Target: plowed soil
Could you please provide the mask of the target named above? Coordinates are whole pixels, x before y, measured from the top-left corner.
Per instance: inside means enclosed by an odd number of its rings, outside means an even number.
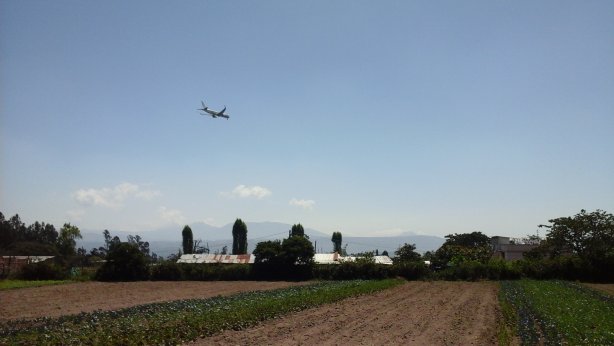
[[[267,321],[253,328],[242,331],[227,331],[212,337],[198,340],[190,345],[208,345],[219,344],[242,345],[377,345],[495,345],[498,319],[500,315],[497,297],[498,284],[490,282],[410,282],[401,286],[374,294],[344,300],[340,302],[288,315],[278,319]]]
[[[614,297],[614,284],[599,284],[587,283],[583,283],[588,287],[601,291],[613,297]]]
[[[89,282],[0,291],[0,320],[45,317],[54,317],[98,310],[113,310],[138,305],[157,302],[196,298],[206,298],[221,295],[228,295],[244,291],[266,290],[304,284],[305,283],[281,282],[224,281],[208,282],[152,282],[129,282],[115,283]]]

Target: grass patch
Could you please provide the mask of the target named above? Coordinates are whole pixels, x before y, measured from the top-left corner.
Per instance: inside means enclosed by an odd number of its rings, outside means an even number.
[[[195,299],[149,304],[113,311],[102,311],[62,317],[55,319],[44,318],[28,321],[11,321],[0,324],[0,344],[60,344],[64,345],[101,344],[133,345],[138,344],[176,344],[215,334],[223,330],[239,330],[252,326],[261,321],[285,314],[336,301],[352,296],[371,293],[401,284],[406,281],[389,279],[380,281],[349,281],[321,282],[311,285],[287,288],[269,291],[253,291],[225,297],[220,296],[206,299]]]
[[[511,317],[506,315],[506,321],[513,323],[523,345],[532,345],[540,343],[551,344],[598,345],[614,344],[614,300],[610,297],[589,289],[581,285],[562,281],[548,281],[520,280],[502,282],[500,296],[502,302],[513,307],[514,312]],[[504,312],[507,307],[503,306]]]
[[[64,284],[74,282],[70,280],[0,280],[0,290],[14,289],[23,288],[34,287],[38,287],[52,285]]]

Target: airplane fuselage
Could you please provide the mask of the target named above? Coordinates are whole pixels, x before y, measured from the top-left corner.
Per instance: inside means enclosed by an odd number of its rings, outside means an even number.
[[[219,112],[207,109],[204,110],[204,111],[214,118],[218,117],[222,117],[227,119],[230,117],[222,112],[224,111],[221,111]]]
[[[210,115],[210,116],[214,118],[221,117],[228,119],[229,119],[229,115],[223,113],[226,111],[226,107],[224,107],[220,112],[209,109],[207,106],[205,106],[204,102],[201,101],[203,108],[197,110],[203,111]],[[206,114],[201,114],[204,115]]]

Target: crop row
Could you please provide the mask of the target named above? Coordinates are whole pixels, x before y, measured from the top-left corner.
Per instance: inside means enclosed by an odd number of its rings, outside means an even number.
[[[518,281],[502,281],[501,286],[501,295],[502,307],[511,306],[514,312],[514,316],[506,316],[509,322],[513,323],[517,333],[523,345],[545,344],[550,345],[568,344],[583,345],[614,345],[614,302],[612,298],[594,291],[578,284],[560,281],[546,281],[520,280]]]
[[[101,311],[61,317],[55,319],[45,318],[5,322],[0,327],[0,344],[18,344],[97,345],[174,344],[212,335],[223,330],[240,330],[270,318],[356,295],[374,292],[403,283],[403,280],[321,282],[311,285],[267,291],[254,291],[224,297],[220,296],[206,299],[194,299],[142,305],[114,311]]]

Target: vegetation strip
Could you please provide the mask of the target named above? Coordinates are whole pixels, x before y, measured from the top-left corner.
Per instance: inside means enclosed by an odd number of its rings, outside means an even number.
[[[504,315],[509,323],[514,325],[523,345],[546,344],[605,345],[614,345],[614,302],[611,297],[599,293],[574,283],[559,281],[518,280],[520,281],[502,281],[500,294],[503,307],[511,306],[515,313],[511,314],[504,311]]]
[[[367,281],[357,280],[353,281],[322,282],[311,285],[267,291],[253,291],[225,297],[186,300],[142,305],[115,311],[102,311],[62,317],[55,319],[43,318],[29,321],[23,320],[6,322],[0,325],[0,344],[56,344],[68,345],[119,344],[123,345],[144,344],[174,344],[212,335],[223,330],[239,330],[252,326],[261,321],[279,316],[286,313],[298,311],[323,304],[330,303],[352,296],[371,293],[404,283],[404,280]]]
[[[75,281],[67,280],[0,280],[0,290],[15,289],[20,288],[37,287],[53,285],[64,284],[68,283],[72,283]]]

